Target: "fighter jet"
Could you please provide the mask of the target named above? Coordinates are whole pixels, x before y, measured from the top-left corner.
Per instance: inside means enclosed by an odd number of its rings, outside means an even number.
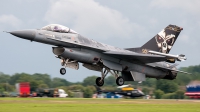
[[[52,50],[55,56],[61,60],[61,65],[64,67],[60,69],[60,72],[63,76],[66,72],[66,67],[78,70],[79,68],[79,64],[82,63],[87,69],[101,72],[101,77],[96,78],[96,85],[100,86],[104,86],[104,79],[108,73],[113,74],[116,78],[116,84],[120,86],[124,84],[125,81],[144,81],[148,78],[165,79],[172,80],[176,78],[178,72],[187,73],[176,69],[177,64],[173,64],[177,61],[182,61],[186,60],[185,55],[181,54],[177,55],[168,54],[172,48],[178,36],[183,29],[175,25],[169,25],[156,35],[150,40],[139,48],[124,48],[124,49],[116,47],[101,43],[85,37],[81,35],[75,31],[69,28],[62,25],[55,24],[51,24],[38,29],[30,29],[14,31],[7,32],[20,38],[28,40],[46,44],[53,45]]]
[[[103,90],[99,87],[96,85],[94,85],[97,91],[97,94],[108,93],[116,94],[121,95],[125,97],[128,97],[133,98],[145,96],[145,94],[141,91],[137,89],[127,90]],[[125,85],[124,87],[126,87]]]

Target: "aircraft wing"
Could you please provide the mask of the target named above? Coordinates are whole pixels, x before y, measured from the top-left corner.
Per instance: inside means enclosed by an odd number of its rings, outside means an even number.
[[[156,55],[144,54],[132,52],[127,52],[111,51],[106,51],[108,52],[104,52],[104,54],[109,55],[113,57],[117,57],[116,58],[129,61],[134,62],[150,63],[164,61],[168,60],[167,59],[167,57],[165,56]]]

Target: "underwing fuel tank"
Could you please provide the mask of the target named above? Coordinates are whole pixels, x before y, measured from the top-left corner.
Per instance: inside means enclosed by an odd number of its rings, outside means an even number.
[[[80,49],[74,49],[59,47],[52,47],[53,49],[53,53],[59,57],[61,57],[65,59],[71,59],[79,61],[77,62],[88,63],[93,64],[99,62],[100,58],[97,56],[95,56],[95,55],[88,52],[85,52]]]

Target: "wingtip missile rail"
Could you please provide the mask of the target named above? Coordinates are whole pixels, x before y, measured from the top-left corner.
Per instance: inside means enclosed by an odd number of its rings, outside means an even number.
[[[165,56],[167,57],[176,59],[178,61],[185,61],[187,58],[186,59],[185,55],[182,54],[178,55],[167,54],[159,52],[153,51],[148,51],[149,53],[158,55]]]

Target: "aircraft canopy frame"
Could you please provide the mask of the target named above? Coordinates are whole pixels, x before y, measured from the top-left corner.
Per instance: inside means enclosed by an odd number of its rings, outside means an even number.
[[[45,26],[41,28],[41,30],[45,30],[50,31],[64,33],[72,33],[77,34],[77,32],[65,26],[57,24],[52,24]]]

